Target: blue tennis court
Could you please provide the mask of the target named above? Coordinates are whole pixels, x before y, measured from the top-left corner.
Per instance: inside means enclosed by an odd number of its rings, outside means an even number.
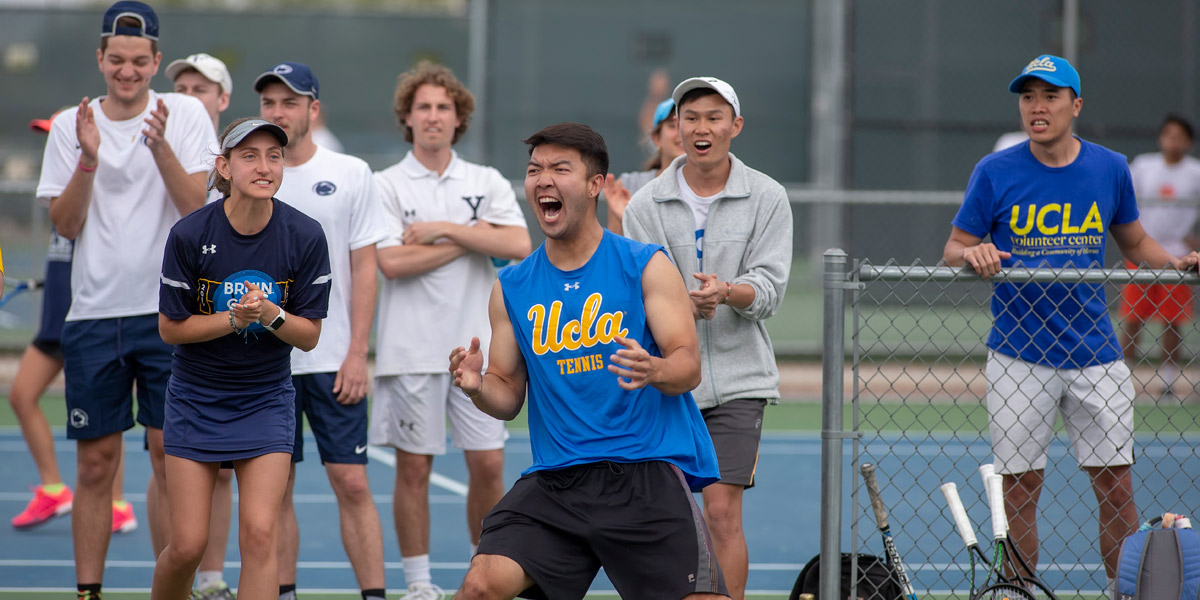
[[[750,585],[756,592],[787,593],[801,567],[818,550],[820,438],[814,434],[766,434],[759,467],[759,486],[746,495],[746,527],[751,549]],[[356,584],[341,543],[334,496],[318,460],[308,460],[298,465],[295,501],[301,536],[298,585],[301,591],[342,591],[357,596]],[[74,589],[70,518],[59,518],[32,530],[15,531],[5,523],[0,530],[0,591]],[[461,452],[453,450],[435,460],[435,478],[431,490],[431,559],[435,582],[449,589],[457,586],[468,567],[469,551],[465,520],[465,491],[466,471]],[[149,590],[153,564],[143,496],[151,468],[141,444],[141,432],[136,429],[127,434],[126,491],[140,519],[140,527],[130,534],[114,536],[109,550],[105,590]],[[0,515],[7,517],[18,512],[29,499],[28,486],[36,483],[37,475],[18,430],[0,430]],[[399,590],[404,582],[392,518],[391,490],[394,478],[389,451],[372,447],[369,474],[383,526],[388,589]],[[515,432],[507,447],[506,480],[510,485],[531,462],[528,438],[524,432]],[[74,443],[60,439],[55,443],[65,481],[74,481]],[[237,581],[239,563],[235,532],[228,546],[226,578],[232,583]],[[602,576],[592,588],[597,591],[613,590]],[[317,457],[314,441],[309,437],[306,456]]]
[[[938,486],[944,481],[956,481],[982,541],[987,517],[975,468],[989,459],[989,445],[972,434],[921,434],[919,438],[901,434],[866,437],[860,461],[878,463],[883,496],[892,513],[893,531],[920,593],[966,593],[966,556],[947,516]],[[745,525],[751,560],[748,593],[753,596],[787,594],[803,564],[818,551],[820,524],[820,439],[817,433],[765,433],[758,470],[758,486],[745,495]],[[1039,570],[1055,589],[1098,592],[1104,578],[1095,546],[1095,504],[1086,479],[1067,452],[1064,439],[1053,444],[1042,510],[1044,560]],[[301,462],[297,475],[296,502],[301,525],[299,584],[301,591],[358,593],[340,541],[334,497],[318,461]],[[27,532],[0,526],[0,591],[72,590],[74,585],[70,521],[64,517]],[[1200,460],[1194,450],[1200,437],[1184,433],[1167,441],[1161,436],[1140,438],[1135,480],[1141,514],[1173,510],[1193,513],[1200,499],[1187,473],[1200,473]],[[456,587],[468,566],[468,543],[464,518],[465,469],[460,451],[435,460],[435,482],[431,488],[432,538],[431,555],[435,581],[447,588]],[[141,446],[141,432],[128,433],[126,491],[142,522],[137,532],[113,537],[104,588],[114,590],[148,590],[153,566],[145,515],[144,490],[150,468]],[[0,430],[0,513],[6,517],[19,511],[28,499],[28,487],[37,476],[17,429]],[[383,524],[389,590],[401,590],[404,581],[392,521],[390,492],[394,475],[389,452],[373,448],[369,473]],[[882,551],[863,492],[858,496],[859,509],[850,510],[850,486],[860,484],[848,441],[846,447],[843,550],[852,548],[850,522],[858,518],[860,551],[877,554]],[[515,432],[507,448],[506,481],[511,483],[531,460],[527,433]],[[1160,505],[1157,498],[1144,497],[1142,489],[1171,489],[1165,479],[1177,476],[1187,480],[1180,494],[1191,506]],[[65,480],[74,481],[74,444],[61,439],[56,444]],[[238,554],[235,535],[228,547],[226,578],[235,583],[238,573]],[[613,590],[602,575],[592,587],[596,592]],[[315,446],[305,453],[316,457]]]

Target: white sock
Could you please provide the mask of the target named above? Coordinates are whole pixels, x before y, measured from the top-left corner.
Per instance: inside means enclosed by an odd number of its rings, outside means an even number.
[[[1116,584],[1115,579],[1106,578],[1106,594],[1108,598],[1115,598]]]
[[[478,545],[476,544],[469,544],[470,553],[468,557],[472,558],[477,554],[478,550]]]
[[[223,582],[222,571],[198,571],[196,576],[195,585],[196,589],[203,590],[213,587]]]
[[[402,565],[405,576],[406,583],[411,587],[412,584],[420,582],[431,582],[431,576],[429,555],[427,554],[407,557],[402,557]]]
[[[279,600],[296,600],[296,591],[289,591],[279,596]]]

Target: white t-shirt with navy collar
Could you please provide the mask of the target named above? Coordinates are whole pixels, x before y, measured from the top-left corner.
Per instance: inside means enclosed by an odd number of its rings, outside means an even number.
[[[489,257],[477,252],[469,253],[422,275],[382,281],[376,353],[376,375],[445,373],[450,350],[468,344],[474,335],[480,338],[482,348],[487,348],[490,340],[488,304],[496,270]],[[511,185],[496,169],[464,161],[454,153],[445,171],[440,175],[421,164],[410,151],[402,161],[375,174],[389,236],[378,248],[399,246],[404,228],[414,222],[445,221],[466,225],[483,221],[494,225],[526,227],[526,222]]]
[[[199,99],[176,93],[156,93],[151,89],[145,110],[131,119],[113,122],[103,113],[101,96],[89,102],[101,139],[86,220],[75,242],[74,261],[71,279],[72,303],[65,321],[101,319],[153,314],[158,312],[158,283],[168,231],[181,216],[170,196],[142,132],[147,126],[145,122],[161,97],[169,112],[164,136],[187,174],[205,172],[210,164],[209,148],[217,143],[211,119]],[[42,171],[36,194],[45,203],[62,194],[73,176],[81,154],[76,134],[78,106],[63,111],[53,121],[44,152]]]
[[[370,167],[361,159],[318,146],[314,155],[302,165],[285,168],[282,185],[276,195],[278,199],[298,209],[321,224],[328,246],[332,279],[328,315],[323,322],[320,339],[316,348],[308,352],[297,349],[292,352],[292,374],[297,375],[338,371],[346,357],[351,342],[350,305],[352,290],[350,252],[382,241],[387,235]]]

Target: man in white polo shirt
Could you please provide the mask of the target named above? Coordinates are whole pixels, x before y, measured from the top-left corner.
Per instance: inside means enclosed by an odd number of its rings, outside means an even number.
[[[381,525],[367,482],[368,378],[367,359],[370,329],[373,322],[377,290],[376,243],[386,237],[370,168],[364,161],[317,145],[312,138],[312,124],[320,110],[318,80],[306,64],[284,61],[263,73],[254,81],[262,118],[282,127],[288,135],[283,183],[276,198],[297,208],[320,223],[326,236],[333,279],[328,314],[322,325],[321,340],[312,352],[292,352],[292,379],[296,392],[297,424],[304,413],[316,438],[320,457],[337,498],[343,544],[365,600],[384,600],[385,584]],[[279,544],[280,599],[295,598],[299,533],[293,500],[296,462],[303,460],[302,428],[297,426],[292,469],[280,517]]]
[[[508,435],[502,422],[482,413],[452,382],[444,359],[462,340],[478,334],[484,348],[489,343],[488,299],[497,274],[490,258],[519,259],[530,253],[530,238],[512,187],[495,169],[462,161],[451,148],[467,130],[474,107],[474,98],[446,67],[424,64],[400,77],[394,107],[406,138],[414,147],[402,161],[376,174],[390,237],[379,244],[379,267],[387,279],[383,285],[377,341],[376,396],[371,423],[370,443],[396,448],[396,476],[393,511],[410,600],[439,599],[442,590],[433,584],[429,566],[429,514],[428,491],[434,455],[445,454],[445,421],[449,416],[453,445],[464,450],[469,475],[467,514],[472,554],[479,539],[483,518],[503,494],[503,446]]]
[[[158,335],[158,280],[167,233],[177,220],[205,203],[206,151],[217,139],[200,101],[182,94],[157,94],[149,88],[162,60],[157,48],[158,20],[152,8],[140,2],[123,0],[112,5],[104,15],[97,60],[108,94],[94,100],[85,99],[53,119],[36,196],[49,203],[51,219],[59,235],[75,241],[71,304],[62,333],[69,438],[77,441],[77,478],[72,517],[76,575],[80,599],[99,599],[112,518],[111,486],[120,458],[121,432],[134,426],[132,390],[137,385],[137,420],[147,428],[153,474],[164,489],[162,430],[166,383],[171,371],[172,349]],[[166,513],[165,501],[157,509]]]

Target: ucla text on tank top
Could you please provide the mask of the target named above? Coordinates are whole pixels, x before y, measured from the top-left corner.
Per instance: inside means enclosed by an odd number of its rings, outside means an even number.
[[[719,479],[716,458],[708,432],[690,393],[667,397],[651,386],[629,392],[619,387],[616,375],[606,370],[610,357],[623,347],[613,339],[618,336],[633,339],[654,356],[661,356],[646,322],[642,288],[642,272],[655,253],[664,251],[661,246],[642,244],[606,231],[598,249],[582,268],[566,271],[556,268],[546,257],[544,244],[519,264],[502,269],[499,275],[505,305],[528,372],[528,417],[533,458],[529,472],[602,461],[633,462],[660,460],[677,465],[684,473],[694,491]]]

